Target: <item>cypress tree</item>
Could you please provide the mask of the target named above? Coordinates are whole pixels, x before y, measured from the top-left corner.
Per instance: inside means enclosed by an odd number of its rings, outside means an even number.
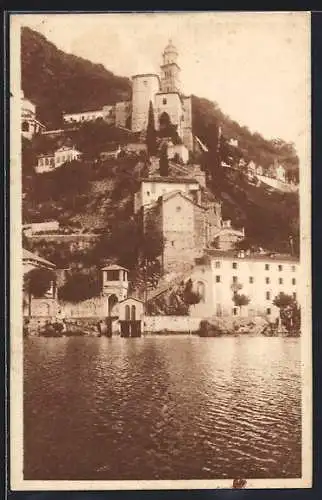
[[[167,149],[167,145],[163,145],[160,152],[159,167],[159,171],[161,176],[168,176],[169,168],[168,158]]]
[[[154,119],[154,114],[152,102],[150,101],[149,105],[148,120],[147,132],[146,136],[146,140],[148,155],[151,156],[156,154],[157,147],[156,140],[156,135]]]

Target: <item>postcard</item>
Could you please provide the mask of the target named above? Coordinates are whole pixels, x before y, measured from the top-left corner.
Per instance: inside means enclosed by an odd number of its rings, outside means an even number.
[[[198,12],[78,13],[10,13],[10,274],[11,316],[10,341],[10,489],[15,490],[91,490],[260,488],[312,488],[312,347],[311,313],[310,12]]]

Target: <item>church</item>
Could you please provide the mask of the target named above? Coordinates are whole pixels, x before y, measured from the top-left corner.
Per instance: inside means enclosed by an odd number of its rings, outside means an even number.
[[[180,67],[178,63],[178,51],[170,40],[162,55],[162,63],[160,69],[160,75],[152,73],[137,74],[132,77],[132,102],[118,102],[114,105],[104,106],[101,110],[73,113],[66,113],[62,116],[65,123],[80,123],[86,121],[94,121],[99,118],[119,127],[127,127],[131,117],[131,130],[135,133],[145,133],[147,128],[149,108],[151,101],[154,111],[155,127],[157,131],[170,124],[176,131],[179,138],[189,151],[193,151],[191,96],[184,96],[180,89]]]
[[[180,86],[180,67],[178,63],[178,52],[176,48],[170,40],[162,55],[162,62],[160,75],[154,74],[137,74],[132,77],[133,84],[132,103],[132,123],[131,127],[133,132],[139,132],[147,130],[149,106],[151,101],[154,109],[155,127],[159,132],[163,125],[169,123],[175,127],[178,135],[187,149],[191,151],[193,147],[192,124],[191,96],[185,96],[181,93]]]

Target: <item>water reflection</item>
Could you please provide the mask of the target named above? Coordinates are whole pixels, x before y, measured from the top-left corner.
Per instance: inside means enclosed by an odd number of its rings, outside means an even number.
[[[248,477],[299,477],[301,453],[300,382],[300,352],[298,340],[269,338],[228,338],[204,339],[191,337],[148,337],[139,339],[73,338],[52,339],[30,338],[25,341],[25,397],[24,418],[25,440],[25,479],[154,479],[231,478],[240,475]]]

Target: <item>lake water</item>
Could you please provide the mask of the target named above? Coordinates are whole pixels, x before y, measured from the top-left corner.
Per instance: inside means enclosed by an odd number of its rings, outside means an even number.
[[[301,414],[300,339],[235,337],[231,338],[202,338],[191,336],[152,336],[135,339],[113,338],[26,338],[24,346],[24,479],[60,480],[91,479],[109,480],[120,479],[200,479],[247,477],[252,478],[292,478],[301,476]]]

